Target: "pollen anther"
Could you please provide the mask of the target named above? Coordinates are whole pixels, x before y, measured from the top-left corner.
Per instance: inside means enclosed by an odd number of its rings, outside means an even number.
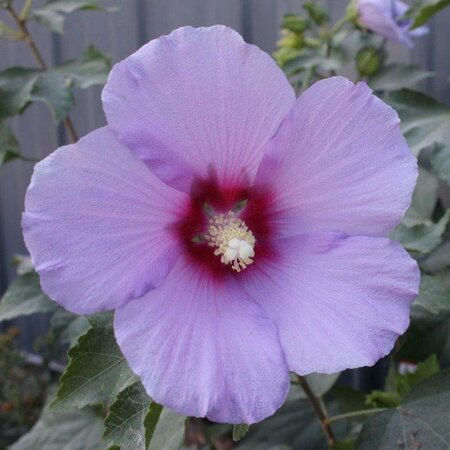
[[[220,257],[221,262],[225,264],[230,264],[232,269],[238,272],[244,269],[249,265],[253,263],[255,238],[251,231],[248,228],[244,221],[236,217],[234,213],[231,211],[225,214],[219,214],[210,219],[209,224],[208,231],[205,237],[210,247],[216,247],[214,254]]]

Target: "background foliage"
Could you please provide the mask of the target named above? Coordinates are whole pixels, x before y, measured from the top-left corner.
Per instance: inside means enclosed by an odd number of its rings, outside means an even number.
[[[290,394],[285,404],[275,415],[252,427],[220,425],[181,416],[151,400],[136,377],[130,370],[115,341],[112,329],[112,315],[76,316],[59,307],[41,291],[38,278],[27,256],[15,260],[18,275],[0,301],[0,322],[38,313],[51,314],[49,333],[36,343],[42,358],[35,362],[12,346],[18,330],[12,329],[0,337],[0,448],[10,445],[12,450],[65,449],[179,450],[184,444],[206,449],[227,449],[233,447],[259,450],[318,449],[439,449],[450,448],[450,431],[448,427],[448,406],[450,398],[450,271],[449,212],[445,210],[441,195],[450,185],[450,112],[448,107],[418,90],[419,83],[435,75],[418,67],[389,61],[385,39],[361,29],[352,3],[341,20],[331,24],[328,12],[311,1],[305,3],[302,15],[286,15],[274,57],[299,93],[317,80],[338,74],[353,74],[353,80],[365,80],[379,96],[397,110],[402,120],[402,130],[420,165],[419,179],[411,206],[401,223],[392,233],[419,263],[422,273],[420,293],[411,310],[411,326],[382,365],[387,368],[383,389],[363,392],[342,384],[340,374],[312,374],[306,377],[312,392],[324,415],[320,423],[297,379],[293,376]],[[12,117],[22,115],[31,104],[42,101],[51,111],[55,124],[63,123],[68,137],[75,141],[77,136],[69,114],[75,104],[74,90],[104,84],[111,65],[110,58],[91,45],[76,59],[53,66],[47,64],[29,32],[29,23],[35,23],[55,33],[63,34],[66,16],[78,10],[108,11],[100,0],[49,0],[38,8],[29,0],[19,4],[19,0],[0,0],[4,15],[0,23],[0,38],[11,39],[28,46],[36,61],[35,67],[10,67],[0,73],[0,165],[19,159],[28,161],[9,125]],[[424,23],[450,3],[443,0],[420,0],[407,12],[416,27]],[[322,428],[331,427],[334,437],[326,441]]]

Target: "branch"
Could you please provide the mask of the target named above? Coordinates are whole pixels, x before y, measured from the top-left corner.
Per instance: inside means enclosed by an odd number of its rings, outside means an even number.
[[[29,47],[38,65],[42,70],[46,70],[47,66],[35,42],[30,33],[26,24],[26,19],[21,19],[17,14],[10,4],[6,4],[6,9],[14,21],[17,25],[22,34],[24,40]],[[68,115],[63,120],[65,127],[71,141],[74,143],[78,140],[78,138],[71,119]]]
[[[318,400],[312,391],[305,377],[297,375],[298,382],[303,389],[312,408],[317,416],[327,441],[328,445],[335,445],[336,441],[334,434],[326,416]]]

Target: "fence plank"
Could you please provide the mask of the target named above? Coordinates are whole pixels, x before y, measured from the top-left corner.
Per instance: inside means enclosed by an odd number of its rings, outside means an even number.
[[[119,10],[111,13],[81,12],[68,17],[66,34],[61,37],[53,35],[38,25],[32,25],[31,30],[47,61],[58,62],[78,56],[89,44],[93,44],[101,50],[111,54],[113,61],[118,61],[131,53],[148,40],[184,25],[207,26],[218,23],[230,26],[243,34],[245,38],[269,52],[274,50],[283,13],[302,11],[302,0],[108,0],[108,6],[118,6]],[[14,275],[9,263],[13,254],[26,252],[21,233],[20,222],[24,196],[32,171],[31,163],[14,162],[0,169],[0,291],[4,288]],[[425,68],[437,70],[437,78],[423,83],[422,87],[450,105],[450,87],[448,83],[450,60],[448,45],[450,41],[450,9],[432,21],[430,35],[417,40],[417,45],[413,52],[395,44],[389,44],[393,60],[404,62],[412,61]],[[49,113],[44,105],[33,105],[22,118],[11,121],[25,154],[34,157],[43,157],[63,142],[64,136],[55,130]],[[101,88],[76,92],[77,106],[72,115],[78,132],[82,135],[105,123],[100,100]],[[12,65],[34,66],[28,49],[21,44],[1,40],[0,45],[0,70]],[[348,0],[321,0],[322,4],[328,7],[332,18],[336,21],[344,12]],[[45,324],[45,320],[23,321],[26,326],[24,341],[30,343],[33,337]],[[35,0],[38,5],[45,0]]]

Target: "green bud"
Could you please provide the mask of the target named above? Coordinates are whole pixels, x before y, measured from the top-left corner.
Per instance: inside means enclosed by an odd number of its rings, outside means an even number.
[[[299,51],[295,49],[286,47],[281,47],[283,48],[279,48],[276,52],[274,52],[272,56],[280,67],[284,67],[288,62],[299,56]]]
[[[307,12],[311,20],[318,25],[322,25],[326,23],[330,20],[329,16],[325,9],[313,0],[308,0],[303,6]]]
[[[305,39],[303,34],[299,34],[288,31],[283,30],[282,35],[283,33],[283,37],[277,42],[278,47],[283,47],[297,49],[301,49],[304,45],[304,41]]]
[[[309,26],[308,20],[299,15],[293,14],[288,14],[283,17],[282,24],[281,28],[288,30],[295,33],[301,33],[306,30]]]
[[[359,51],[356,57],[356,65],[359,75],[366,77],[373,75],[379,71],[383,62],[384,58],[383,52],[375,48],[371,47],[366,47]]]

